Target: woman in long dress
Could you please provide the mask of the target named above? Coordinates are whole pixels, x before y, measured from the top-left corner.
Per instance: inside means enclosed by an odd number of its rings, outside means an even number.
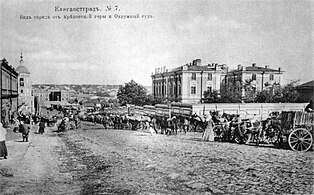
[[[1,122],[0,125],[0,157],[4,157],[4,159],[7,159],[8,154],[6,145],[5,143],[7,131],[3,126]]]
[[[45,123],[43,119],[42,118],[39,124],[39,128],[38,132],[39,134],[43,134],[45,130]]]
[[[207,124],[206,123],[206,127],[202,137],[203,141],[214,141],[214,136],[213,125],[213,121],[211,116],[210,114],[206,116],[205,120]]]

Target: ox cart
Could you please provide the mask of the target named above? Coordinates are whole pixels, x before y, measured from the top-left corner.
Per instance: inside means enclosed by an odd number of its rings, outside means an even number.
[[[286,141],[289,145],[292,150],[297,151],[306,151],[310,150],[313,146],[314,118],[314,113],[312,112],[296,112],[291,111],[287,112],[282,112],[281,117],[281,130],[279,134],[279,142],[282,143]]]

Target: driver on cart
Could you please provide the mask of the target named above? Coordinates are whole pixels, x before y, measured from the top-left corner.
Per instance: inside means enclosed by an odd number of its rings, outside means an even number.
[[[311,100],[309,104],[305,107],[305,111],[308,112],[313,112],[314,110],[313,100]]]

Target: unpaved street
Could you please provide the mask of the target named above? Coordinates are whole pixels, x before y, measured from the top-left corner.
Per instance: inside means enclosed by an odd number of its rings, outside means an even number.
[[[151,135],[145,132],[141,132],[118,130],[105,130],[102,126],[84,123],[81,130],[67,132],[62,134],[54,132],[55,128],[49,128],[45,135],[32,134],[30,143],[19,142],[15,140],[8,143],[8,147],[10,155],[8,160],[0,160],[0,192],[4,194],[236,194],[312,194],[314,185],[313,151],[302,153],[266,147],[260,147],[214,142],[201,142],[201,134],[197,133],[180,134],[175,136]]]

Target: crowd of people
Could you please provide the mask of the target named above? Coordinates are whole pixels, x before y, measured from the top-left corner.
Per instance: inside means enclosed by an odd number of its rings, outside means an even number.
[[[44,134],[47,126],[52,126],[50,125],[54,122],[58,122],[59,117],[61,116],[52,116],[48,118],[49,117],[42,116],[35,114],[35,115],[20,113],[18,113],[17,116],[11,116],[10,120],[10,124],[12,128],[14,133],[21,133],[22,137],[22,142],[27,142],[29,141],[29,137],[30,131],[32,125],[38,125],[38,128],[36,132],[38,134]],[[1,121],[0,126],[0,156],[7,160],[8,152],[8,151],[5,143],[7,134],[7,129],[3,127],[3,123]],[[66,123],[69,119],[69,117],[61,117],[61,119],[58,125],[61,126]],[[76,123],[76,128],[79,123],[77,122],[78,120],[76,120],[75,125]],[[74,117],[76,118],[78,119],[78,117]]]
[[[152,117],[146,116],[135,116],[125,114],[121,115],[117,114],[104,114],[90,115],[90,118],[79,117],[79,115],[71,113],[63,113],[63,116],[50,116],[49,118],[38,115],[27,115],[19,113],[17,117],[11,117],[11,124],[15,133],[21,133],[23,142],[28,142],[29,133],[31,124],[38,125],[38,134],[44,134],[46,127],[51,125],[53,121],[57,127],[58,131],[65,131],[69,129],[77,129],[81,127],[81,119],[93,122],[95,124],[100,123],[106,128],[141,130],[148,130],[151,134],[158,133],[168,135],[175,135],[179,132],[197,131],[197,127],[200,127],[202,132],[202,140],[207,141],[214,141],[217,136],[226,141],[244,142],[244,134],[250,130],[248,141],[255,136],[260,136],[262,131],[265,134],[270,132],[264,131],[269,121],[265,120],[264,124],[254,116],[254,117],[248,120],[241,120],[239,115],[230,115],[226,114],[220,115],[216,112],[211,112],[203,116],[194,115],[182,117],[174,116],[167,116]],[[7,148],[5,143],[6,139],[7,131],[3,126],[3,123],[0,123],[0,157],[7,158],[8,154]],[[314,112],[314,106],[312,100],[306,107],[304,111],[307,112]],[[274,112],[270,117],[270,119],[278,117],[278,113]]]

